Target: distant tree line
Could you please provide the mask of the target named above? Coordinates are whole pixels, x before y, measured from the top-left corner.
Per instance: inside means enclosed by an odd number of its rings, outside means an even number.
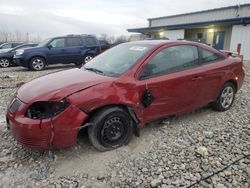
[[[22,32],[19,30],[11,31],[4,27],[3,27],[1,28],[0,29],[0,42],[18,41],[27,42],[41,42],[42,39],[40,35],[38,34],[36,35],[32,34],[31,36],[29,32]]]
[[[115,45],[122,43],[127,42],[129,41],[129,37],[125,35],[121,35],[116,37],[114,36],[110,36],[107,34],[104,33],[100,35],[99,39],[107,41],[112,44],[116,44]]]
[[[38,43],[42,41],[43,40],[41,36],[38,34],[31,34],[28,32],[22,32],[19,30],[11,31],[4,27],[1,27],[0,30],[0,43],[14,41],[30,42],[34,42]],[[135,39],[140,40],[136,34],[136,37],[133,36],[135,35],[125,36],[127,35],[114,36],[103,33],[98,38],[102,40],[108,41],[111,44],[117,45],[118,44],[130,41],[137,40]]]

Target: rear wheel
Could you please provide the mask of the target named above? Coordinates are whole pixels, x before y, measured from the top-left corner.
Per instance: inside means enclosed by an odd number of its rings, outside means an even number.
[[[85,55],[83,58],[83,64],[85,64],[89,62],[89,61],[93,59],[93,56],[91,55]]]
[[[229,82],[223,86],[223,87],[222,91],[221,91],[219,96],[215,102],[214,101],[213,107],[215,110],[220,111],[225,111],[229,109],[232,105],[234,101],[236,90],[233,83]]]
[[[129,141],[133,134],[133,122],[129,114],[121,108],[117,107],[114,107],[110,108],[105,108],[96,113],[91,119],[92,124],[88,129],[89,138],[91,142],[94,147],[101,151],[105,151],[114,149],[119,147],[129,142]]]
[[[31,59],[30,64],[30,69],[35,71],[39,71],[44,69],[45,67],[45,60],[43,58],[39,57],[35,57]]]
[[[7,58],[4,58],[0,59],[0,67],[5,68],[9,67],[10,66],[10,62]]]

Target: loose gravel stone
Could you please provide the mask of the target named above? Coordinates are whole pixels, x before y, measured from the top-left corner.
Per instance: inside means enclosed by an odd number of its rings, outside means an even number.
[[[203,133],[205,137],[210,139],[213,138],[213,132],[211,131],[203,131]]]
[[[161,184],[161,180],[159,179],[155,179],[150,182],[151,187],[156,187]]]
[[[198,155],[199,156],[203,156],[204,158],[207,154],[208,156],[208,151],[206,147],[200,146],[202,147],[198,147],[196,151],[196,152]]]

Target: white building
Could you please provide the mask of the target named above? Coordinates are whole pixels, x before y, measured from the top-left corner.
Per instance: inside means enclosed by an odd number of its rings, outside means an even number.
[[[149,25],[148,27],[140,28],[128,29],[129,32],[134,32],[141,33],[147,35],[152,38],[168,38],[172,40],[181,39],[203,42],[208,44],[218,49],[222,49],[234,51],[237,51],[238,44],[241,44],[241,53],[246,60],[250,60],[250,4],[244,4],[242,5],[232,6],[213,9],[189,13],[182,14],[148,19]]]

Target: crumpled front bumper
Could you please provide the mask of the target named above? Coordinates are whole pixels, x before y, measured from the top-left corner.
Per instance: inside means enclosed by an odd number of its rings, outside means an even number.
[[[76,144],[78,132],[83,123],[87,119],[87,115],[77,107],[73,105],[71,105],[61,113],[51,119],[47,119],[37,120],[31,119],[24,116],[27,110],[28,105],[24,103],[17,99],[22,103],[16,112],[11,112],[9,107],[6,116],[6,120],[9,127],[13,135],[17,141],[26,147],[34,149],[43,150],[55,149],[74,146]]]

